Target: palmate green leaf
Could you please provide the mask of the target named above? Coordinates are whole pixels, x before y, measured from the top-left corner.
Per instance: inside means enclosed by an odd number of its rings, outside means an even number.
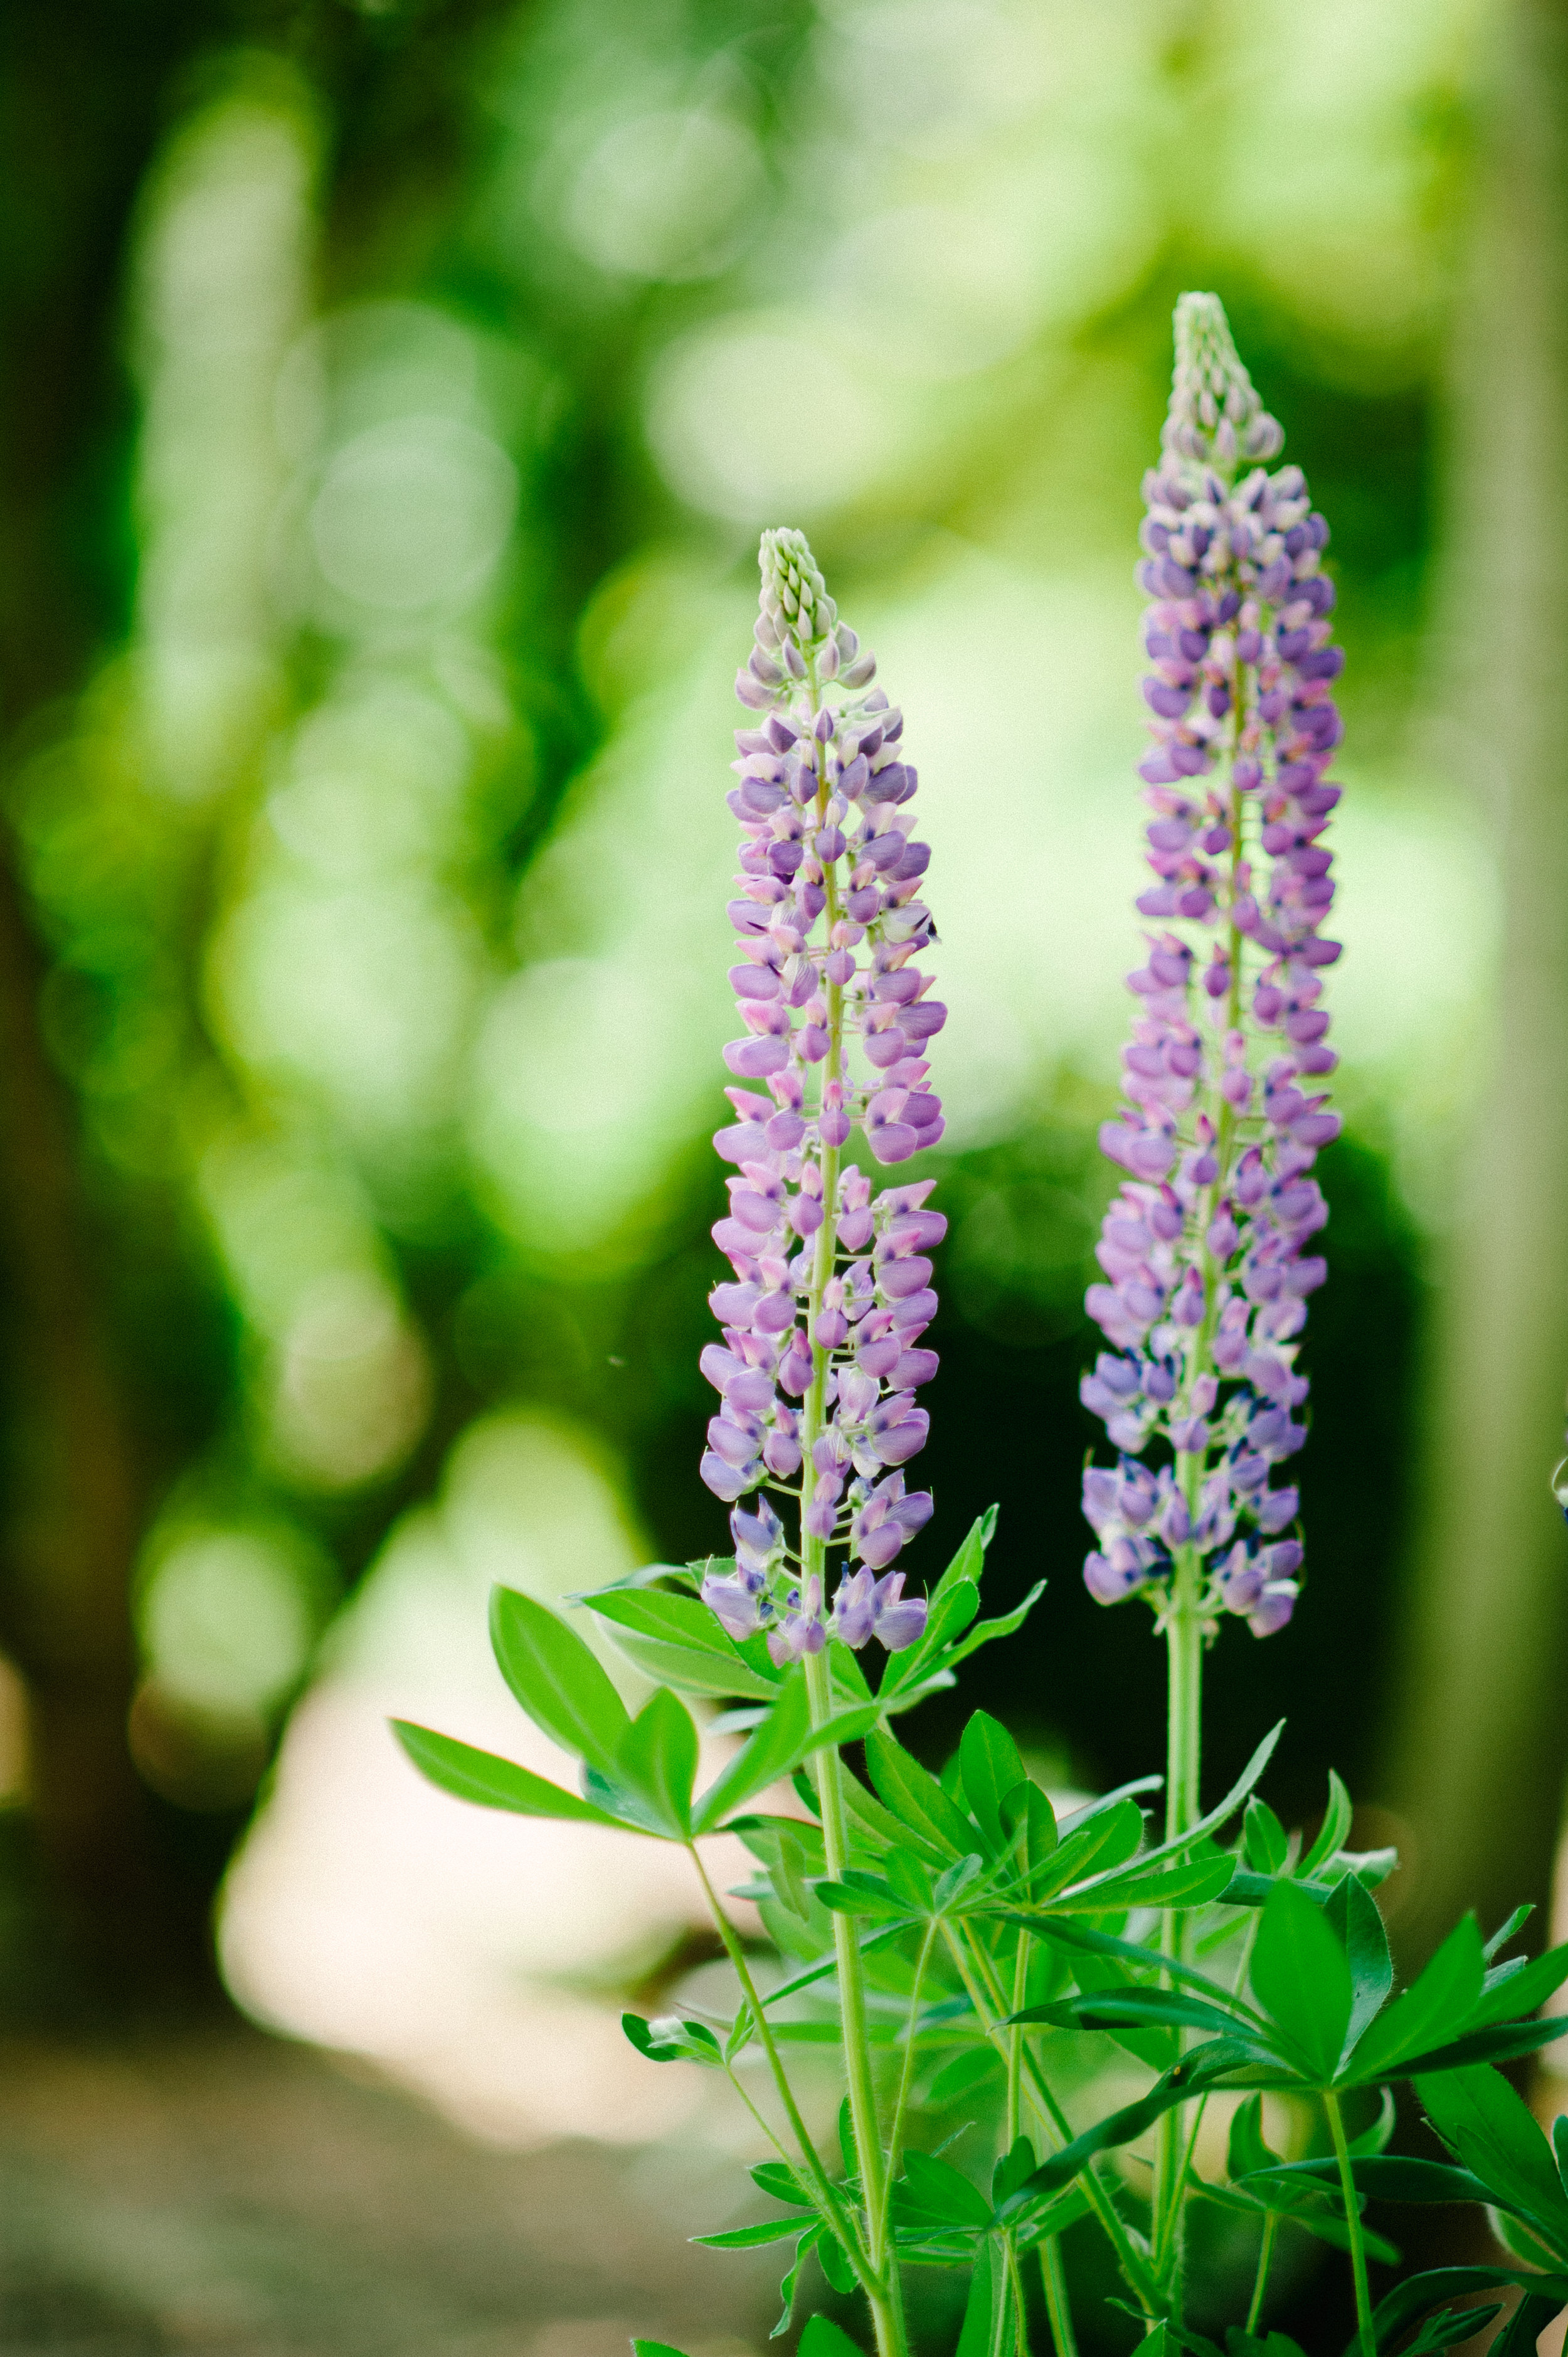
[[[932,1776],[886,1729],[878,1728],[866,1737],[865,1761],[877,1794],[906,1836],[912,1835],[922,1853],[945,1864],[972,1851],[975,1844],[974,1829]]]
[[[1487,2189],[1478,2198],[1508,2208],[1534,2225],[1557,2253],[1568,2261],[1568,2197],[1546,2137],[1525,2102],[1492,2067],[1480,2067],[1416,2079],[1416,2092],[1435,2131]]]
[[[1473,2291],[1519,2287],[1540,2298],[1552,2298],[1559,2308],[1568,2298],[1568,2275],[1521,2275],[1518,2270],[1487,2266],[1457,2266],[1423,2272],[1397,2286],[1375,2306],[1372,2319],[1374,2345],[1379,2351],[1389,2347],[1428,2310]],[[1466,2310],[1464,2338],[1476,2330],[1476,2310]],[[1344,2357],[1359,2357],[1359,2339],[1349,2343]]]
[[[769,1703],[777,1697],[783,1674],[773,1670],[765,1654],[746,1656],[699,1598],[653,1590],[612,1588],[584,1597],[584,1605],[608,1624],[616,1648],[644,1674],[689,1694],[716,1697],[743,1696]]]
[[[685,2357],[685,2353],[666,2343],[646,2338],[633,2337],[630,2342],[633,2357]]]
[[[1251,1986],[1307,2079],[1317,2084],[1330,2084],[1337,2072],[1351,2013],[1354,1992],[1345,1952],[1317,1906],[1294,1883],[1278,1882],[1262,1911],[1251,1965]]]
[[[499,1585],[490,1589],[489,1632],[494,1657],[512,1694],[531,1718],[563,1749],[603,1770],[607,1768],[628,1726],[628,1713],[602,1665],[582,1638],[536,1598]]]
[[[553,1784],[519,1764],[413,1723],[395,1719],[389,1723],[412,1762],[426,1779],[453,1796],[484,1806],[533,1817],[564,1820],[639,1831],[652,1830]]]

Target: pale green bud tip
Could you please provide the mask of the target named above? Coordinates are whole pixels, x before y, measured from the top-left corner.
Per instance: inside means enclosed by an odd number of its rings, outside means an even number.
[[[1161,442],[1168,457],[1210,467],[1229,476],[1240,461],[1267,460],[1283,447],[1283,430],[1265,410],[1237,352],[1222,304],[1213,293],[1187,292],[1178,298],[1174,321],[1176,358],[1173,391]]]
[[[835,602],[827,595],[824,581],[803,533],[790,527],[763,532],[759,551],[761,615],[772,625],[779,642],[792,637],[804,651],[832,636],[838,616]]]

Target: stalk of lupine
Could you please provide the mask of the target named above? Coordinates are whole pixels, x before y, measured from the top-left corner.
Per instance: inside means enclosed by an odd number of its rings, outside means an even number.
[[[1297,468],[1265,470],[1283,439],[1240,364],[1217,297],[1188,293],[1176,310],[1176,368],[1160,466],[1147,476],[1140,582],[1154,599],[1145,617],[1154,751],[1142,762],[1152,885],[1136,905],[1153,923],[1145,960],[1128,979],[1138,1006],[1123,1060],[1125,1106],[1101,1132],[1102,1150],[1130,1176],[1106,1214],[1097,1255],[1107,1281],[1090,1286],[1086,1305],[1111,1343],[1080,1389],[1120,1452],[1117,1466],[1086,1470],[1082,1503],[1100,1542],[1084,1566],[1091,1594],[1107,1604],[1141,1591],[1163,1611],[1183,1564],[1204,1618],[1230,1610],[1265,1636],[1288,1622],[1298,1590],[1297,1489],[1270,1484],[1271,1469],[1303,1446],[1307,1383],[1294,1365],[1308,1297],[1327,1273],[1309,1243],[1328,1215],[1311,1168],[1340,1126],[1322,1091],[1333,1065],[1321,977],[1341,949],[1319,932],[1335,896],[1323,834],[1341,789],[1325,777],[1342,731],[1331,692],[1343,655],[1328,642],[1335,588],[1319,566],[1328,533]],[[1156,1441],[1170,1450],[1157,1469],[1136,1460]]]
[[[744,1032],[725,1049],[735,1120],[714,1142],[738,1174],[728,1180],[730,1209],[712,1232],[735,1273],[710,1296],[724,1338],[703,1350],[702,1371],[722,1396],[700,1469],[708,1487],[731,1504],[736,1570],[704,1580],[703,1597],[737,1640],[763,1629],[776,1662],[799,1659],[835,1635],[857,1649],[874,1635],[891,1651],[913,1643],[925,1626],[925,1601],[905,1597],[895,1557],[932,1512],[929,1494],[908,1490],[903,1469],[925,1443],[929,1419],[915,1399],[939,1362],[920,1340],[937,1308],[929,1255],[947,1222],[925,1208],[931,1180],[874,1191],[868,1176],[843,1154],[857,1128],[875,1164],[899,1165],[942,1135],[940,1103],[928,1087],[927,1047],[946,1018],[916,960],[930,942],[933,920],[918,895],[929,854],[909,825],[918,773],[902,759],[902,717],[873,683],[875,663],[839,619],[802,534],[782,530],[763,534],[757,641],[736,690],[758,723],[736,733],[738,782],[727,798],[741,828],[738,891],[728,906],[740,955],[730,972]],[[799,1498],[797,1544],[767,1491]],[[825,1601],[836,1558],[843,1557],[831,1607]]]

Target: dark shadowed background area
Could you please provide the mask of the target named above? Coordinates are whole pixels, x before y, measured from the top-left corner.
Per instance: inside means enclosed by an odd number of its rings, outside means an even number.
[[[1161,1765],[1164,1662],[1142,1607],[1102,1612],[1081,1588],[1082,1295],[1111,1171],[1098,1156],[1138,938],[1138,482],[1158,445],[1176,293],[1212,285],[1329,523],[1347,660],[1336,1016],[1348,1133],[1324,1157],[1331,1275],[1309,1324],[1308,1587],[1291,1631],[1264,1645],[1229,1629],[1211,1659],[1208,1756],[1217,1790],[1282,1715],[1274,1805],[1308,1823],[1334,1763],[1358,1793],[1365,1840],[1402,1845],[1390,1918],[1412,1960],[1462,1906],[1550,1905],[1563,1789],[1564,1531],[1550,1489],[1568,1379],[1568,177],[1563,27],[1547,0],[14,0],[0,19],[0,2349],[605,2357],[636,2327],[711,2357],[765,2345],[767,2269],[684,2247],[725,2202],[737,2130],[680,2069],[650,2072],[620,2040],[618,2011],[707,1967],[692,1898],[661,1857],[460,1812],[418,1786],[381,1727],[392,1709],[531,1755],[485,1651],[484,1593],[499,1577],[547,1598],[722,1544],[722,1512],[697,1483],[725,1072],[729,680],[748,642],[759,527],[800,524],[907,715],[934,849],[949,1132],[932,1162],[947,1214],[924,1576],[995,1499],[994,1602],[1049,1580],[1028,1632],[910,1726],[934,1763],[973,1702],[1008,1717],[1054,1785],[1095,1790]],[[1281,2323],[1337,2328],[1303,2271]]]

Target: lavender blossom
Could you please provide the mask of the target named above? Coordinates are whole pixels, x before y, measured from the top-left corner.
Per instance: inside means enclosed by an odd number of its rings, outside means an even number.
[[[1297,1515],[1298,1491],[1269,1479],[1305,1442],[1307,1383],[1294,1366],[1309,1297],[1327,1270],[1308,1246],[1328,1215],[1312,1165],[1340,1128],[1322,1087],[1334,1067],[1321,975],[1341,949],[1319,933],[1335,895],[1323,834],[1342,790],[1324,778],[1342,732],[1331,689],[1344,658],[1328,641],[1335,588],[1319,566],[1328,533],[1297,468],[1237,467],[1277,455],[1283,438],[1240,362],[1218,297],[1187,293],[1176,309],[1176,377],[1159,466],[1144,479],[1145,643],[1154,666],[1143,687],[1155,748],[1143,762],[1148,862],[1157,881],[1136,903],[1153,923],[1145,961],[1128,979],[1139,1005],[1123,1058],[1125,1105],[1101,1131],[1101,1149],[1130,1176],[1106,1214],[1097,1254],[1107,1281],[1090,1286],[1086,1306],[1111,1344],[1079,1388],[1120,1453],[1116,1467],[1085,1471],[1083,1508],[1100,1541],[1084,1566],[1090,1592],[1107,1604],[1142,1591],[1165,1613],[1180,1579],[1203,1619],[1231,1611],[1262,1637],[1286,1625],[1299,1588],[1302,1546],[1283,1534]],[[1159,1439],[1172,1455],[1156,1471],[1138,1459]]]
[[[757,643],[736,690],[759,724],[736,733],[738,784],[726,798],[742,829],[737,894],[728,905],[741,955],[729,973],[744,1032],[725,1049],[735,1121],[714,1142],[733,1165],[728,1214],[712,1231],[735,1274],[709,1297],[724,1337],[702,1351],[702,1371],[722,1396],[700,1469],[708,1488],[731,1503],[736,1568],[704,1581],[703,1597],[736,1639],[765,1630],[775,1661],[800,1659],[834,1635],[858,1649],[873,1636],[896,1652],[918,1640],[927,1610],[887,1566],[932,1511],[929,1493],[907,1491],[903,1469],[925,1443],[929,1421],[915,1394],[937,1372],[937,1354],[919,1340],[937,1308],[929,1255],[947,1222],[925,1207],[933,1181],[874,1190],[863,1169],[842,1158],[857,1125],[873,1163],[897,1166],[941,1136],[943,1121],[925,1051],[947,1013],[914,961],[931,942],[932,918],[918,895],[930,854],[909,826],[918,772],[902,759],[902,716],[872,683],[875,663],[838,616],[801,533],[764,533]],[[800,1544],[791,1547],[764,1489],[796,1491]],[[848,1555],[829,1614],[822,1609],[830,1551]]]

